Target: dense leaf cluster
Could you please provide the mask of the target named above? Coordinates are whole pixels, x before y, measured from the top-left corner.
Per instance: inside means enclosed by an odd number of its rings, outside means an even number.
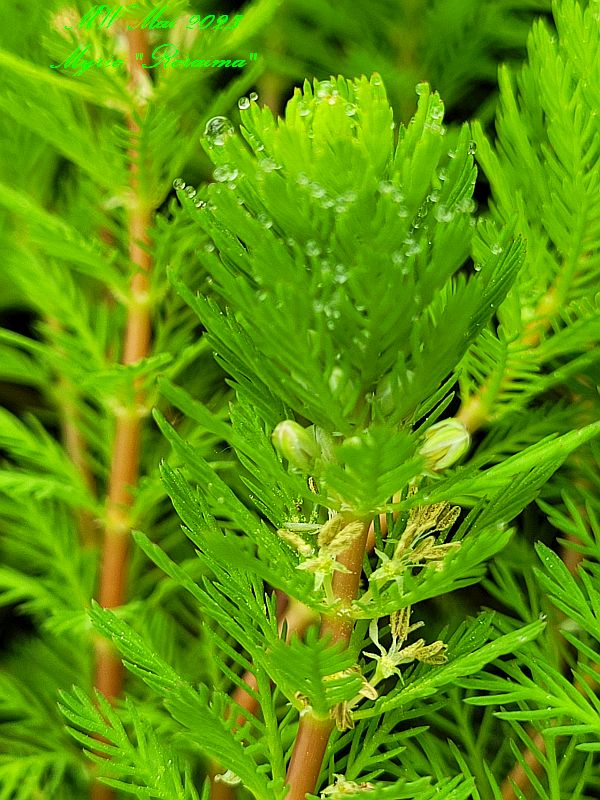
[[[8,156],[0,180],[0,246],[9,293],[36,318],[31,330],[0,329],[0,376],[8,407],[0,411],[0,604],[32,627],[5,644],[0,670],[0,800],[81,800],[97,775],[121,797],[209,800],[211,773],[243,797],[284,800],[290,756],[302,718],[336,719],[316,790],[324,797],[498,800],[512,790],[503,781],[515,763],[542,800],[595,797],[600,709],[595,689],[600,658],[598,345],[600,4],[563,0],[554,7],[555,28],[535,22],[523,70],[501,69],[495,142],[479,125],[447,126],[441,95],[456,104],[480,74],[492,78],[498,54],[522,43],[527,15],[545,2],[407,3],[384,39],[380,75],[305,81],[277,116],[253,94],[239,102],[239,127],[223,115],[258,77],[249,70],[221,91],[193,71],[164,75],[142,87],[98,69],[84,79],[66,80],[46,68],[72,51],[78,31],[49,36],[41,50],[24,24],[21,41],[4,40],[0,58],[6,78],[0,136]],[[109,611],[94,602],[117,422],[127,416],[145,419],[139,478],[126,522],[133,529],[127,604]],[[336,12],[317,2],[258,0],[244,9],[249,21],[225,42],[233,48],[276,36],[266,24],[287,7],[290,30],[307,52],[307,18],[319,24],[309,49],[324,53],[327,36],[338,42],[348,76],[368,72],[376,26],[393,14],[384,2],[361,43],[367,4],[340,4]],[[155,211],[147,248],[151,255],[152,351],[135,365],[119,364],[134,297],[128,224],[132,167],[142,201]],[[337,559],[374,520],[357,598],[345,605],[335,594]],[[112,705],[93,688],[95,650],[114,646],[128,671],[125,696]],[[437,89],[418,83],[416,112],[409,123],[414,66],[394,64],[393,37],[415,27],[406,48]],[[348,648],[320,636],[318,622],[341,612],[354,627]],[[490,211],[480,214],[474,199],[477,160],[491,187]],[[331,67],[295,54],[287,64],[289,76]],[[48,3],[48,26],[62,21],[60,3]],[[98,30],[93,43],[105,48],[110,34]],[[265,93],[278,77],[264,77]]]

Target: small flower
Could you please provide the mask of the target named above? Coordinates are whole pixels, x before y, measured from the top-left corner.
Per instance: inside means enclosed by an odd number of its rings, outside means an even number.
[[[315,578],[314,588],[316,592],[323,586],[325,579],[332,576],[335,571],[346,572],[350,572],[347,568],[341,564],[336,560],[335,556],[327,552],[320,552],[317,556],[305,560],[296,566],[297,569],[312,572]]]
[[[354,781],[347,781],[344,776],[339,774],[334,774],[335,783],[325,788],[321,793],[321,798],[330,797],[336,800],[348,795],[353,795],[360,791],[368,791],[374,788],[374,785],[368,782],[364,782],[358,783]]]
[[[351,705],[348,701],[344,701],[334,706],[330,711],[330,717],[334,720],[337,730],[341,732],[354,729],[355,725],[352,713]]]
[[[214,777],[215,782],[221,782],[232,787],[241,785],[241,778],[235,774],[232,770],[228,769],[225,773],[217,774]]]
[[[470,445],[470,435],[463,423],[453,417],[432,425],[425,433],[424,442],[419,451],[425,458],[429,469],[435,472],[443,470],[455,463],[466,453]]]
[[[347,568],[337,561],[337,556],[345,551],[353,540],[364,532],[364,523],[355,521],[348,522],[342,514],[336,514],[322,526],[303,526],[307,533],[313,533],[318,530],[316,551],[300,537],[297,537],[294,531],[278,531],[279,535],[295,546],[301,555],[310,556],[297,565],[296,569],[312,572],[315,577],[315,591],[320,590],[325,583],[327,597],[330,602],[334,599],[331,595],[331,580],[335,571],[342,572],[349,572]],[[296,523],[294,530],[301,529]]]
[[[381,561],[380,566],[370,574],[369,580],[381,584],[391,581],[396,581],[401,591],[403,587],[403,574],[405,570],[405,564],[399,559],[391,558],[382,551],[375,550]]]
[[[277,532],[280,537],[288,544],[292,547],[301,555],[305,557],[311,556],[315,549],[298,534],[286,529],[279,529]]]
[[[379,654],[364,653],[365,657],[371,658],[377,661],[376,671],[370,680],[370,686],[374,686],[393,675],[402,676],[397,666],[417,660],[432,665],[440,665],[447,660],[445,654],[447,647],[443,642],[439,640],[427,646],[424,639],[420,639],[404,648],[403,644],[409,633],[422,625],[422,622],[409,626],[410,608],[404,609],[392,616],[392,644],[387,652],[380,643],[378,636],[378,619],[373,619],[370,624],[369,633],[373,642],[379,650]]]

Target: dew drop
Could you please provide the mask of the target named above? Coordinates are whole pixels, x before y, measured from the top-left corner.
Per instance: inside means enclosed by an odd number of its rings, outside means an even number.
[[[415,91],[418,96],[421,96],[427,92],[428,88],[429,88],[427,83],[425,82],[418,82],[415,87]]]
[[[448,177],[448,170],[445,168],[443,168],[439,171],[438,175],[438,179],[442,182],[444,182]]]
[[[195,204],[194,202],[195,207],[199,209],[202,208],[206,207],[206,203],[200,199],[196,199]]]
[[[395,187],[391,181],[387,181],[381,180],[378,185],[378,191],[382,194],[389,194],[393,192]]]
[[[273,220],[265,214],[260,214],[258,217],[259,222],[263,225],[264,228],[268,230],[269,229],[273,226]]]
[[[440,204],[435,211],[435,217],[437,221],[442,222],[450,222],[454,217],[453,211],[443,204]]]
[[[258,100],[258,94],[255,92],[251,92],[249,95],[249,100],[252,102],[254,102]]]
[[[321,254],[321,250],[318,245],[316,241],[312,240],[309,240],[306,245],[305,251],[308,256],[312,257],[316,257]]]
[[[476,205],[475,201],[471,198],[466,197],[461,199],[456,206],[457,210],[463,213],[471,213],[476,210]]]
[[[217,116],[210,119],[207,123],[205,129],[204,134],[208,142],[212,146],[223,146],[227,138],[231,137],[234,132],[234,127],[230,120],[223,116]]]
[[[214,179],[219,182],[223,182],[232,181],[236,179],[238,175],[238,170],[233,166],[229,164],[224,164],[219,166],[214,170],[213,175]]]
[[[181,178],[176,178],[173,182],[173,188],[176,190],[183,190],[185,187],[185,181]]]
[[[193,199],[196,195],[196,189],[192,186],[187,186],[184,191],[185,195],[190,199]]]
[[[263,172],[269,173],[279,169],[281,169],[281,165],[277,164],[275,160],[269,157],[267,157],[260,160],[259,164],[260,168]]]
[[[357,110],[356,105],[352,103],[346,103],[345,108],[345,112],[346,116],[351,117],[355,115]]]
[[[491,247],[491,250],[492,254],[496,255],[500,255],[503,251],[503,249],[499,242],[495,242]]]
[[[250,107],[250,102],[249,98],[244,96],[238,99],[238,107],[240,110],[244,110]]]
[[[204,251],[207,253],[211,253],[215,251],[215,245],[211,243],[209,243],[204,246]]]
[[[321,81],[318,86],[317,93],[316,93],[318,98],[323,98],[331,96],[333,94],[337,94],[337,90],[335,90],[333,85],[331,81]]]
[[[430,114],[432,120],[438,122],[442,120],[444,115],[444,109],[442,104],[431,107]]]
[[[335,275],[334,279],[336,283],[340,284],[344,284],[348,279],[348,275],[345,266],[342,264],[337,264],[335,268]]]
[[[471,141],[469,142],[468,151],[469,155],[474,155],[476,151],[477,146],[475,141]]]
[[[480,272],[482,267],[481,268],[481,264],[476,264],[478,263],[474,264],[474,269],[476,272]]]

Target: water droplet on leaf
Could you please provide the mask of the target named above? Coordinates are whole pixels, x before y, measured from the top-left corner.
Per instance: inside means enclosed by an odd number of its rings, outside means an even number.
[[[240,110],[244,110],[250,107],[250,101],[248,97],[242,97],[238,99],[238,107]]]
[[[224,164],[219,166],[214,170],[213,175],[214,179],[219,182],[223,182],[232,181],[238,176],[238,170],[233,166],[229,164]]]
[[[282,168],[280,164],[279,166],[276,161],[270,157],[266,157],[260,161],[259,165],[262,171],[269,173]]]
[[[233,135],[234,131],[234,126],[225,116],[217,116],[210,119],[206,125],[204,134],[208,142],[212,146],[223,146],[227,138]]]
[[[437,221],[442,222],[450,222],[454,217],[453,211],[443,204],[440,204],[435,211],[435,217]]]
[[[185,187],[185,181],[181,178],[176,178],[173,182],[173,188],[178,191],[184,189]]]

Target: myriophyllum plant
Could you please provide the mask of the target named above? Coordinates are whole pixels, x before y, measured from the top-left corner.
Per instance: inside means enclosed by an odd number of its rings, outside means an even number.
[[[428,701],[501,655],[514,652],[542,632],[544,620],[491,632],[489,618],[468,621],[452,631],[439,619],[420,620],[419,604],[480,580],[486,560],[505,547],[513,532],[506,525],[529,503],[570,451],[597,432],[595,425],[542,443],[492,466],[468,459],[469,432],[450,412],[464,355],[491,321],[517,277],[525,247],[509,230],[475,218],[473,145],[468,125],[449,135],[440,98],[420,83],[417,113],[407,128],[396,128],[380,77],[351,81],[334,78],[298,89],[279,120],[254,97],[240,99],[240,131],[224,116],[208,121],[203,144],[214,164],[214,183],[197,190],[176,179],[183,215],[197,230],[198,260],[208,272],[211,298],[199,296],[175,270],[171,283],[197,314],[235,393],[227,422],[170,380],[161,381],[163,398],[238,454],[241,479],[227,480],[222,466],[211,464],[157,411],[154,418],[174,448],[174,463],[163,467],[164,482],[201,562],[201,577],[174,562],[144,534],[135,534],[137,543],[174,583],[190,593],[205,624],[214,664],[212,685],[192,685],[119,616],[97,607],[91,614],[98,629],[113,639],[128,665],[162,700],[164,730],[184,732],[177,758],[185,764],[186,750],[203,753],[213,765],[212,797],[242,796],[303,800],[306,795],[417,798],[470,796],[468,769],[433,773],[419,758],[409,767],[398,756],[417,732],[406,721],[426,713]],[[66,714],[77,724],[93,714],[80,695],[65,696]],[[115,713],[103,705],[103,713],[117,726]],[[307,611],[300,626],[297,608]]]

